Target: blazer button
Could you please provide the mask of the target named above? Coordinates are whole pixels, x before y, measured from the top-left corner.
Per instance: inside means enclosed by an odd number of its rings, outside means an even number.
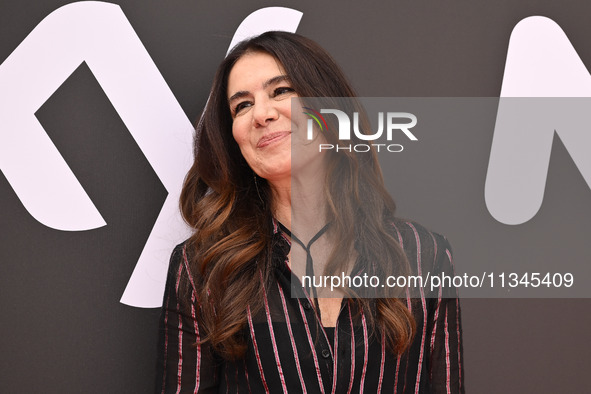
[[[329,358],[330,356],[330,351],[327,349],[323,349],[321,353],[323,358]]]
[[[303,304],[304,309],[309,310],[311,309],[311,304],[307,301],[306,300]]]

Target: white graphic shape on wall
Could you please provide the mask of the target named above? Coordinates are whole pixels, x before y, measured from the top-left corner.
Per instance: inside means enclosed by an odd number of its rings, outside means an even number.
[[[247,16],[239,26],[236,31],[230,44],[227,53],[229,53],[233,47],[241,41],[268,31],[279,31],[296,32],[302,17],[303,13],[293,9],[282,7],[267,7],[256,11]]]
[[[125,304],[137,307],[161,307],[169,256],[174,246],[188,236],[189,232],[178,211],[178,202],[184,177],[192,163],[192,141],[193,127],[131,25],[118,5],[102,2],[85,1],[69,4],[54,11],[41,22],[0,66],[0,169],[31,216],[46,226],[59,230],[70,231],[92,230],[107,224],[37,119],[35,113],[84,61],[87,65],[168,192],[166,199],[120,301]],[[270,7],[253,12],[241,25],[235,36],[235,41],[269,30],[296,31],[302,12],[280,7]]]
[[[520,21],[515,27],[510,38],[501,92],[485,185],[485,201],[490,214],[501,223],[512,225],[522,224],[534,217],[542,205],[554,134],[558,135],[587,184],[591,189],[591,156],[588,151],[591,144],[591,76],[564,32],[555,22],[546,17],[534,16]]]

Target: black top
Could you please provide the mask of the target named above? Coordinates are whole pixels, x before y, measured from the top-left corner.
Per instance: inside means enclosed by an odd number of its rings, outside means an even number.
[[[380,332],[372,334],[364,313],[355,314],[355,304],[344,299],[333,336],[323,326],[309,298],[290,298],[291,273],[286,260],[290,241],[275,225],[274,242],[281,247],[274,248],[273,260],[275,267],[274,283],[266,288],[263,311],[258,315],[251,315],[250,309],[246,311],[248,323],[244,330],[248,341],[248,349],[244,359],[236,362],[224,361],[214,354],[208,344],[194,345],[200,338],[200,324],[199,309],[194,285],[190,296],[178,296],[180,279],[190,279],[188,263],[183,245],[177,246],[172,254],[161,315],[157,370],[157,393],[390,393],[463,393],[462,337],[459,300],[455,298],[443,298],[441,291],[429,292],[429,287],[422,291],[419,298],[404,300],[416,321],[416,334],[409,349],[401,356],[392,355],[385,345]],[[397,221],[392,225],[415,273],[442,272],[451,273],[453,269],[451,250],[447,239],[413,222]]]
[[[334,344],[334,340],[335,336],[335,327],[324,327],[325,332],[327,336],[328,342],[329,344],[333,344]],[[334,347],[334,345],[333,345],[333,349]]]

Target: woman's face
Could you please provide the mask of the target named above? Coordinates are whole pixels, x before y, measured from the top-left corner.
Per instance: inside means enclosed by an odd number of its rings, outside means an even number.
[[[291,100],[296,94],[289,81],[282,67],[275,58],[265,52],[252,52],[244,55],[235,63],[228,77],[228,88],[227,92],[229,105],[233,120],[232,132],[235,140],[238,144],[243,156],[251,168],[261,177],[273,182],[278,182],[291,176]]]

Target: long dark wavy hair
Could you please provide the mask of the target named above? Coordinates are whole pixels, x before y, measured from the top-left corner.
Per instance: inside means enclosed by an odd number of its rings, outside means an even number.
[[[260,52],[272,55],[282,66],[298,96],[303,97],[356,97],[355,92],[332,57],[314,41],[293,33],[269,32],[237,44],[217,69],[207,104],[198,123],[195,140],[194,163],[185,180],[180,200],[183,217],[195,231],[187,243],[187,254],[201,306],[204,331],[202,342],[210,342],[214,350],[227,360],[243,357],[247,344],[241,333],[246,324],[246,311],[249,306],[253,314],[262,309],[264,289],[270,282],[272,275],[271,257],[272,251],[273,217],[270,186],[261,178],[255,183],[255,176],[243,157],[232,135],[232,118],[227,99],[228,76],[236,61],[247,53]],[[326,186],[327,204],[326,209],[332,239],[338,239],[327,265],[327,271],[338,271],[339,262],[346,261],[355,254],[371,262],[377,275],[400,275],[410,272],[409,264],[401,247],[392,234],[390,223],[396,206],[384,186],[382,175],[375,153],[344,152],[332,155],[328,161]],[[408,348],[414,335],[415,320],[398,293],[391,297],[371,299],[358,298],[352,299],[366,313],[372,328],[383,330],[388,347],[395,353],[402,353]],[[334,131],[324,135],[328,143],[338,144],[338,137]]]

